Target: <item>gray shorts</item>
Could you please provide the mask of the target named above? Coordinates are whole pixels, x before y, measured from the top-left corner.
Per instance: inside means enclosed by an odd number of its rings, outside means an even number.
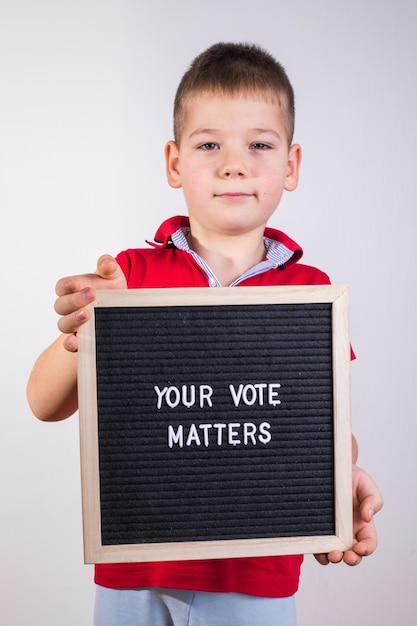
[[[152,588],[140,589],[109,589],[97,585],[94,626],[264,626],[296,626],[295,598],[265,598],[235,593],[196,592],[184,590]]]

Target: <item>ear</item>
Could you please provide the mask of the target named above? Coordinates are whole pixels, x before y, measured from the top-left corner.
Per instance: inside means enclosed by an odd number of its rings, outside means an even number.
[[[175,188],[179,188],[182,186],[181,181],[179,162],[180,162],[179,155],[179,150],[177,145],[174,141],[170,141],[166,144],[165,149],[166,173],[168,182],[171,187]]]
[[[288,191],[292,191],[295,190],[298,184],[299,176],[299,172],[302,156],[301,145],[295,144],[290,147],[288,159],[287,172],[284,189]]]

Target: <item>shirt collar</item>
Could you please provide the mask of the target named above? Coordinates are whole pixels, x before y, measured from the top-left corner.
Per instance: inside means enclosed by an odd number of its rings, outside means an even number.
[[[283,244],[265,236],[264,241],[266,252],[265,260],[271,261],[273,267],[278,267],[283,265],[288,262],[293,255],[293,251],[288,248]],[[189,246],[187,236],[191,230],[186,227],[182,227],[174,232],[171,237],[172,242],[178,249],[189,253],[193,252]]]

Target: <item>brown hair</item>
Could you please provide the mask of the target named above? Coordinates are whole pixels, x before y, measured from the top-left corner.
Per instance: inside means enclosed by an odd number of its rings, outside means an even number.
[[[239,43],[219,43],[210,47],[195,58],[181,80],[176,93],[174,105],[174,137],[179,146],[185,114],[185,108],[187,100],[190,96],[201,94],[218,94],[235,95],[243,93],[259,95],[259,92],[278,100],[279,105],[284,115],[289,146],[292,141],[294,129],[294,92],[284,68],[271,54],[255,44]]]

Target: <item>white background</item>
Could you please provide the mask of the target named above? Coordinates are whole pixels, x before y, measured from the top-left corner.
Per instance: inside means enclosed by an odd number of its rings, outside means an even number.
[[[416,384],[415,281],[417,100],[416,81],[417,41],[417,3],[413,0],[295,0],[291,3],[274,0],[188,0],[143,2],[139,0],[0,0],[0,111],[1,365],[0,478],[1,482],[0,553],[1,582],[0,623],[6,626],[70,626],[91,624],[94,590],[92,566],[83,565],[77,416],[56,425],[40,423],[32,416],[25,399],[25,385],[35,358],[58,334],[53,309],[55,281],[63,275],[94,270],[98,255],[144,245],[164,218],[185,211],[181,192],[170,189],[165,181],[163,146],[171,136],[171,110],[176,85],[194,55],[219,40],[259,42],[286,66],[297,95],[296,141],[302,143],[304,154],[299,190],[285,196],[271,223],[297,240],[305,248],[305,261],[327,270],[335,284],[349,283],[351,292],[351,336],[358,358],[353,367],[353,428],[360,443],[360,461],[376,479],[385,497],[385,508],[377,518],[380,541],[379,550],[356,569],[341,565],[323,568],[307,556],[298,597],[299,626],[386,626],[396,623],[407,626],[417,624],[416,561]]]

